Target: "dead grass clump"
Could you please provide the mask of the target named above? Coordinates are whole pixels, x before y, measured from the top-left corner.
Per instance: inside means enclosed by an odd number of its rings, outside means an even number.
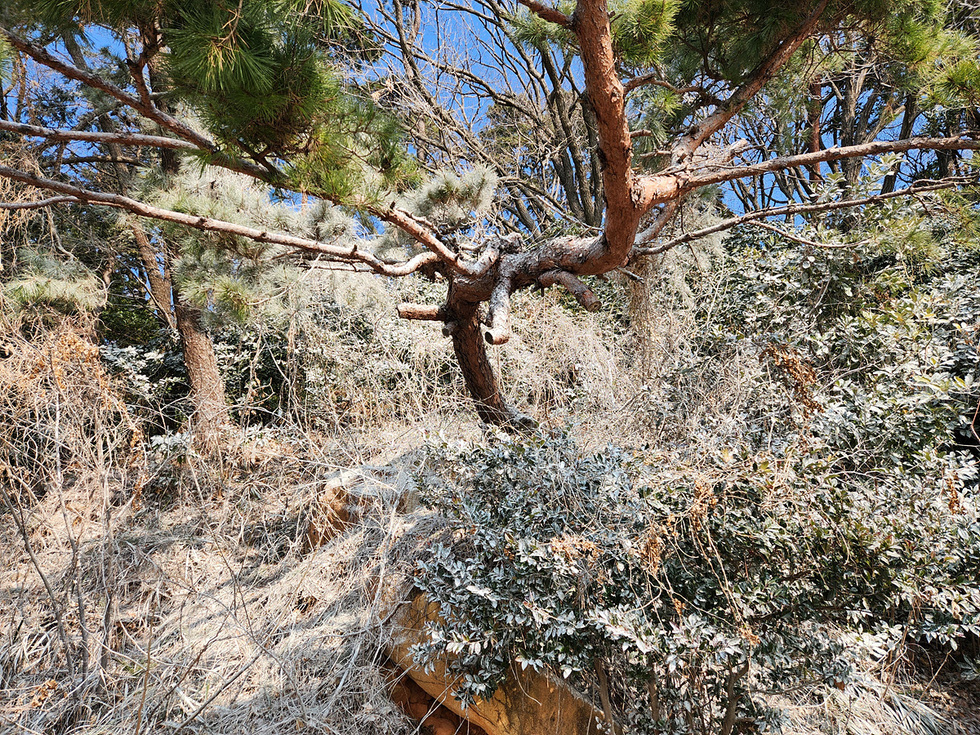
[[[201,459],[191,448],[167,458],[153,457],[156,475],[172,472],[170,495],[91,497],[82,504],[78,482],[50,486],[32,505],[9,496],[2,517],[3,548],[12,556],[0,575],[0,728],[42,732],[358,733],[409,733],[414,726],[389,699],[380,634],[406,569],[401,557],[414,547],[403,539],[433,530],[431,516],[405,514],[414,460],[408,455],[391,466],[339,474],[347,449],[336,443],[321,450],[313,436],[287,435],[249,438],[229,447],[220,461]],[[314,549],[303,552],[302,540],[323,493],[336,489],[338,476],[343,478],[349,524]]]
[[[514,336],[499,350],[492,350],[491,355],[502,375],[502,381],[515,405],[547,425],[564,425],[573,414],[593,415],[618,409],[618,394],[626,378],[622,370],[622,357],[615,340],[610,338],[609,315],[587,313],[577,307],[567,307],[562,304],[562,295],[556,288],[542,294],[522,293],[514,297]]]

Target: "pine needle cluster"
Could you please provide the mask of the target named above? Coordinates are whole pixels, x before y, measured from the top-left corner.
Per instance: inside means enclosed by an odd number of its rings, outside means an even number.
[[[66,261],[38,248],[25,247],[18,251],[19,272],[17,277],[4,283],[0,295],[0,306],[15,312],[52,310],[65,314],[72,314],[98,311],[106,302],[105,284],[93,273],[76,260]]]

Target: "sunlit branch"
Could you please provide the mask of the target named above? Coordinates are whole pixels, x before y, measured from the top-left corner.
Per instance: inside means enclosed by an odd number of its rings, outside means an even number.
[[[535,0],[518,0],[519,3],[544,20],[554,23],[562,27],[566,28],[570,27],[573,19],[553,7],[540,3]]]
[[[662,253],[679,245],[730,229],[739,225],[770,217],[803,214],[818,213],[868,205],[899,197],[942,190],[977,182],[964,176],[942,181],[922,181],[902,189],[858,199],[810,204],[791,205],[754,211],[738,217],[728,219],[711,226],[679,236],[652,248],[636,247],[633,252],[640,255],[646,255]]]
[[[213,142],[175,118],[163,112],[154,106],[128,93],[95,74],[85,71],[54,56],[44,49],[34,45],[10,32],[7,28],[0,27],[0,33],[13,47],[32,58],[37,62],[71,79],[81,82],[87,86],[102,91],[138,111],[146,117],[153,120],[188,141],[205,150],[216,151],[217,147]]]
[[[927,138],[921,137],[890,141],[878,141],[851,146],[831,148],[809,153],[779,157],[758,163],[720,168],[710,173],[692,176],[684,182],[683,189],[691,189],[781,170],[852,158],[863,158],[886,153],[899,153],[914,150],[980,150],[980,140],[963,135],[944,138]]]
[[[0,119],[0,130],[12,132],[31,137],[39,137],[56,142],[67,142],[74,141],[104,144],[117,144],[127,146],[142,146],[158,148],[204,152],[197,145],[181,139],[132,133],[111,133],[56,129],[13,122]]]
[[[763,221],[755,221],[750,223],[750,226],[761,228],[774,233],[785,239],[800,243],[807,246],[828,249],[844,249],[857,247],[868,242],[865,240],[857,242],[833,243],[824,243],[805,238],[798,234],[784,229]]]
[[[395,307],[400,318],[412,320],[439,321],[445,321],[446,313],[444,307],[431,305],[425,305],[409,303],[402,303]]]
[[[500,345],[509,341],[511,335],[510,318],[510,297],[512,289],[512,282],[510,278],[502,275],[496,283],[491,294],[488,307],[489,325],[482,331],[487,344]]]
[[[280,245],[325,256],[332,260],[349,263],[362,263],[376,273],[394,277],[407,275],[430,263],[435,262],[438,256],[428,252],[420,254],[405,262],[392,264],[384,262],[372,253],[362,250],[356,246],[344,247],[281,233],[263,230],[199,215],[194,215],[156,207],[124,196],[88,190],[61,182],[39,177],[4,166],[0,166],[0,176],[31,186],[59,193],[72,200],[82,203],[98,204],[121,209],[153,219],[177,223],[199,230],[234,235],[258,242]]]
[[[749,74],[747,79],[719,108],[697,124],[673,146],[673,153],[677,161],[686,160],[712,135],[720,130],[747,105],[790,59],[803,43],[812,36],[817,29],[828,4],[828,0],[821,0],[804,22]]]

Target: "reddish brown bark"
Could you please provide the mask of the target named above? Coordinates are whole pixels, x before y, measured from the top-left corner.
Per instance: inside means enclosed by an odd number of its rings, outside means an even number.
[[[194,410],[190,425],[197,441],[204,449],[213,450],[220,445],[221,435],[230,422],[225,396],[223,380],[219,372],[215,353],[211,339],[201,324],[201,311],[181,302],[175,293],[175,308],[176,326],[181,338],[184,362],[187,370]]]
[[[479,417],[487,424],[520,428],[534,424],[529,418],[516,411],[504,398],[495,372],[490,362],[479,316],[478,304],[469,304],[460,304],[452,317],[452,336],[454,351],[467,388],[475,402]]]

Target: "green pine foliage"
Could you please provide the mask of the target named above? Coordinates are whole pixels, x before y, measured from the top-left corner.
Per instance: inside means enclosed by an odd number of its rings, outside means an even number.
[[[294,152],[306,143],[305,134],[320,116],[329,115],[331,105],[340,95],[339,82],[331,72],[312,35],[291,24],[284,27],[266,3],[241,3],[240,15],[235,16],[218,4],[194,4],[183,9],[165,36],[170,49],[166,62],[174,85],[191,104],[200,111],[207,126],[224,142],[244,144],[258,151],[271,151],[284,155]]]
[[[612,4],[610,10],[614,14],[611,27],[613,36],[614,50],[625,65],[636,67],[648,67],[660,62],[665,51],[671,50],[668,44],[675,30],[674,20],[681,6],[680,0],[628,0],[624,2]]]
[[[160,227],[159,234],[179,256],[174,266],[174,275],[182,297],[205,311],[212,324],[275,320],[285,307],[285,298],[300,273],[281,257],[286,254],[282,248],[223,233],[205,233],[174,225]],[[252,179],[222,170],[195,171],[188,169],[150,195],[161,206],[258,228],[283,232],[301,232],[305,225],[303,215],[295,208],[277,205],[272,199],[270,190]]]
[[[18,251],[18,270],[16,276],[3,284],[1,301],[4,306],[15,311],[28,311],[43,312],[48,310],[67,315],[96,312],[104,306],[106,299],[105,285],[98,277],[77,260],[66,260],[41,249],[24,247]]]
[[[492,170],[480,167],[459,175],[450,171],[437,172],[421,185],[405,193],[396,201],[399,207],[433,224],[443,239],[453,245],[457,245],[459,239],[476,233],[474,224],[492,213],[497,184],[497,176]],[[418,245],[401,232],[396,230],[385,232],[374,244],[375,250],[382,251],[395,247],[414,248]]]
[[[26,23],[37,24],[87,40],[82,30],[86,24],[104,25],[118,36],[160,37],[160,47],[155,60],[154,85],[171,100],[188,106],[223,149],[273,163],[285,172],[280,184],[299,190],[314,191],[328,198],[368,205],[415,182],[415,167],[404,145],[400,124],[342,78],[338,59],[353,63],[370,58],[374,46],[356,10],[339,0],[318,0],[314,2],[250,0],[231,4],[210,0],[191,3],[143,0],[84,2],[69,0],[43,0],[35,6],[22,8]]]

